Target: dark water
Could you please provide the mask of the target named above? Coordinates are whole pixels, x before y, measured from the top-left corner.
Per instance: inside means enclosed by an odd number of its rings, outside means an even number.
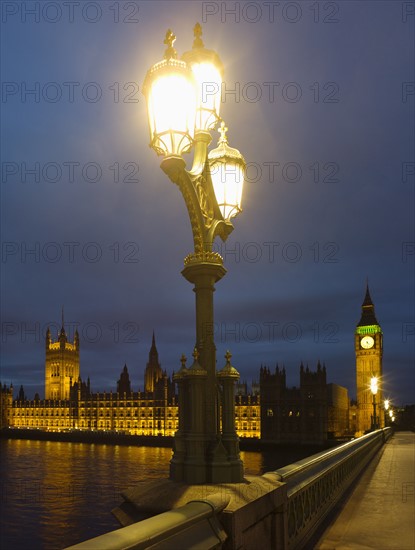
[[[0,440],[0,514],[1,520],[0,549],[57,550],[120,527],[109,511],[122,502],[120,492],[140,481],[167,476],[171,450],[164,448],[20,440]],[[246,474],[260,474],[292,462],[296,457],[268,452],[241,452]]]

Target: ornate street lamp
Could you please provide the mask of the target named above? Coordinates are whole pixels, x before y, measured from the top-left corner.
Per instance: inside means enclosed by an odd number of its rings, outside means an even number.
[[[370,388],[372,395],[373,410],[372,423],[372,430],[376,430],[377,428],[376,407],[376,395],[378,391],[378,381],[377,377],[372,377],[370,381]]]
[[[182,59],[191,69],[195,79],[197,87],[197,96],[195,130],[198,131],[208,131],[212,129],[216,126],[219,116],[221,101],[221,94],[224,71],[222,63],[216,52],[206,49],[201,38],[202,32],[201,24],[197,23],[194,28],[194,40],[192,50],[183,54]]]
[[[226,135],[227,129],[224,122],[222,120],[220,131],[221,135],[216,149],[210,151],[208,156],[210,164],[211,176],[217,202],[222,214],[223,218],[227,220],[241,212],[241,202],[244,179],[244,175],[246,164],[244,158],[237,149],[229,147]]]
[[[241,211],[241,201],[245,161],[239,151],[228,146],[225,126],[219,115],[223,66],[216,52],[205,49],[201,37],[201,25],[195,24],[193,48],[179,59],[173,46],[176,36],[168,29],[165,40],[167,47],[163,61],[153,66],[146,75],[143,89],[147,102],[150,133],[150,146],[160,155],[164,156],[160,167],[179,188],[187,206],[193,234],[194,251],[185,258],[182,274],[194,287],[196,298],[196,339],[193,355],[194,361],[190,367],[186,367],[186,358],[182,356],[180,369],[175,376],[179,392],[179,428],[175,435],[173,454],[169,476],[174,480],[189,483],[204,483],[241,482],[243,478],[243,465],[239,455],[239,444],[234,421],[235,410],[233,387],[240,374],[230,364],[230,353],[226,357],[226,365],[220,372],[216,373],[216,351],[213,335],[214,318],[213,311],[213,298],[214,286],[226,273],[221,255],[213,251],[213,240],[219,235],[224,242],[233,229],[230,219]],[[210,131],[222,121],[218,147],[208,154],[211,138]],[[193,168],[188,172],[182,155],[194,147]]]
[[[193,141],[195,118],[196,96],[196,82],[190,69],[184,62],[177,59],[177,53],[173,46],[176,37],[168,29],[164,43],[167,45],[163,61],[156,64],[148,71],[144,84],[143,92],[147,100],[148,118],[151,138],[150,145],[161,155],[175,155],[180,156],[191,149]]]

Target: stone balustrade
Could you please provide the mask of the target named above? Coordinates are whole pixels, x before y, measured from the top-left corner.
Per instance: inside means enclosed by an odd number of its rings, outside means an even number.
[[[186,505],[180,502],[170,510],[120,529],[71,547],[70,550],[89,550],[96,547],[101,550],[150,549],[154,550],[201,547],[207,550],[219,548],[226,550],[256,550],[260,548],[276,548],[286,550],[299,550],[306,547],[326,518],[366,466],[392,434],[392,428],[384,428],[365,435],[328,451],[322,452],[275,471],[256,477],[246,476],[244,483],[187,486],[190,495],[200,494],[202,498],[192,498]],[[169,480],[160,481],[160,488],[165,487],[172,492],[179,490],[174,483],[169,489]],[[183,492],[185,485],[181,484],[179,492]]]

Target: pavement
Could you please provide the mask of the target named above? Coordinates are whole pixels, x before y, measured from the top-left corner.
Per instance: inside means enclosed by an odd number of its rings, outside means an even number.
[[[315,550],[415,550],[415,432],[397,432],[382,448],[379,454],[372,460],[337,517],[333,520],[314,547]]]

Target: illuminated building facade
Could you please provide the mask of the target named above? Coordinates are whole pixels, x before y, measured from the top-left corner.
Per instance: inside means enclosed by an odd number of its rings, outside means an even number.
[[[88,430],[148,436],[173,436],[178,428],[178,405],[175,383],[160,366],[154,334],[144,375],[144,391],[133,391],[127,365],[123,367],[117,382],[117,392],[92,392],[89,378],[85,381],[79,377],[79,338],[75,335],[74,344],[69,344],[63,325],[57,343],[52,343],[49,331],[46,336],[46,378],[45,393],[50,397],[42,400],[36,395],[34,400],[27,400],[22,387],[16,400],[12,400],[12,389],[2,388],[2,427],[25,428],[52,431]],[[348,399],[347,390],[336,385],[326,383],[326,369],[319,364],[315,373],[300,365],[300,388],[286,388],[285,369],[272,372],[266,367],[260,367],[260,383],[253,381],[249,392],[247,382],[239,383],[235,390],[235,423],[238,436],[242,438],[255,438],[278,443],[321,443],[327,440],[328,431],[334,437],[342,437],[348,432]],[[71,374],[78,373],[73,383]],[[69,388],[66,392],[67,376],[69,380]]]
[[[378,390],[375,398],[378,405],[377,412],[377,423],[379,427],[383,427],[384,423],[379,404],[383,403],[381,386],[382,370],[383,344],[383,335],[382,330],[376,318],[375,313],[374,305],[371,298],[368,285],[367,285],[365,297],[362,306],[362,311],[360,320],[356,327],[355,334],[356,372],[357,408],[357,431],[360,435],[371,429],[372,425],[373,405],[373,396],[371,392],[370,385],[371,378],[376,377],[378,381]]]
[[[260,403],[260,396],[257,394],[250,394],[242,395],[238,394],[235,399],[235,420],[236,430],[239,437],[261,438],[260,424],[261,420]]]
[[[13,392],[13,384],[9,387],[4,384],[2,385],[0,382],[0,429],[6,428],[12,424],[12,414]]]
[[[74,340],[73,344],[69,342],[64,328],[63,318],[62,321],[62,327],[56,342],[52,341],[51,334],[48,327],[46,337],[45,385],[45,400],[68,400],[70,396],[70,390],[72,383],[79,379],[80,373],[79,346],[79,336],[78,331],[75,331]]]

